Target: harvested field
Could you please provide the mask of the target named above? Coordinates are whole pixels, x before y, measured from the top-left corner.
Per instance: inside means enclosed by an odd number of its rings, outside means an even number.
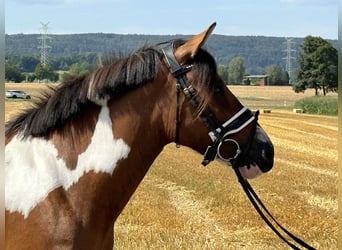
[[[267,226],[260,218],[244,194],[232,170],[223,164],[215,162],[203,168],[200,164],[202,157],[186,147],[177,149],[173,143],[166,146],[155,162],[115,224],[115,249],[288,249],[285,245]],[[284,100],[290,110],[295,100],[312,95],[309,91],[299,96],[288,87],[253,87],[231,86],[232,92],[238,96],[243,103],[254,109],[267,107],[272,109],[271,113],[260,113],[260,123],[269,135],[275,145],[275,165],[272,171],[250,182],[265,204],[283,226],[318,249],[337,249],[338,228],[337,223],[337,132],[338,124],[337,117],[297,114],[284,109]],[[18,101],[6,100],[6,121],[18,113],[20,109],[30,105],[31,101]],[[27,92],[34,95],[42,86],[26,84]],[[19,87],[6,84],[6,89]],[[25,90],[20,83],[20,89]]]
[[[19,84],[13,83],[6,83],[5,85],[5,89],[6,91],[12,89],[21,90],[32,96],[32,100],[26,100],[14,99],[6,99],[5,106],[5,121],[7,121],[17,114],[19,112],[31,106],[32,106],[32,101],[33,100],[35,100],[40,96],[42,91],[47,89],[48,84],[28,83],[23,83]],[[56,85],[52,85],[50,86],[54,86]]]
[[[252,107],[265,108],[273,108],[292,109],[295,102],[305,97],[314,96],[314,89],[309,89],[302,93],[296,93],[293,91],[291,86],[229,86],[229,88],[235,95],[239,97],[240,101],[245,105]],[[336,96],[336,93],[328,93],[329,96]]]
[[[115,225],[116,249],[286,249],[286,247],[259,217],[243,192],[232,170],[220,163],[215,163],[205,167],[200,166],[201,156],[186,148],[176,149],[174,145],[168,145],[157,159],[135,194]],[[275,144],[275,165],[272,171],[250,182],[271,212],[287,229],[319,249],[337,249],[337,142],[337,118],[314,116],[272,110],[272,114],[261,114],[260,122]]]

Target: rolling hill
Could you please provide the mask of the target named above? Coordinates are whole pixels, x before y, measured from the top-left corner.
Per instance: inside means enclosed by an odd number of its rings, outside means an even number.
[[[244,58],[247,71],[251,74],[261,74],[265,72],[265,68],[270,65],[275,64],[285,69],[286,43],[286,39],[282,37],[250,36],[230,36],[213,34],[206,45],[215,58],[218,64],[227,65],[235,57],[240,56]],[[128,35],[103,33],[90,33],[88,34],[49,35],[48,44],[50,48],[48,52],[50,58],[53,59],[63,57],[69,57],[72,55],[89,55],[109,53],[113,51],[118,51],[122,54],[132,53],[138,48],[146,43],[151,44],[162,42],[178,38],[187,39],[191,35],[144,35],[132,34]],[[5,36],[6,50],[6,58],[14,60],[23,56],[33,56],[39,58],[40,54],[39,45],[40,45],[39,34],[15,34]],[[303,38],[293,38],[294,43],[292,49],[297,50],[291,55],[295,57],[299,53]],[[337,48],[337,40],[330,40],[333,46]]]

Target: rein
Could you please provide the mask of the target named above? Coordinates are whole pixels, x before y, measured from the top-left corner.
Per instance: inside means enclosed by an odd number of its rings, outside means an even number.
[[[291,238],[297,243],[307,249],[314,250],[315,248],[311,246],[291,233],[281,225],[279,223],[272,215],[265,206],[262,202],[249,183],[245,178],[243,178],[238,168],[239,167],[233,167],[234,170],[241,185],[243,189],[250,201],[261,217],[277,236],[290,246],[293,249],[301,249],[286,239],[275,227],[266,216],[263,212],[264,211],[285,234]]]
[[[278,227],[297,243],[306,248],[307,249],[314,250],[314,248],[295,236],[278,223],[261,201],[247,180],[243,178],[238,168],[244,165],[244,159],[248,152],[256,131],[256,127],[259,113],[258,110],[255,114],[247,108],[244,107],[232,117],[222,124],[217,119],[213,112],[208,107],[205,113],[207,116],[200,115],[200,119],[205,123],[209,131],[208,135],[209,135],[213,143],[207,147],[202,164],[205,166],[215,159],[217,157],[233,166],[233,168],[242,187],[247,196],[261,217],[273,231],[273,232],[293,249],[299,249],[298,247],[289,241],[279,232],[262,211],[263,209],[269,217],[273,220]],[[172,73],[177,80],[176,87],[176,116],[175,123],[176,127],[175,132],[175,142],[178,148],[180,146],[179,139],[179,127],[180,123],[179,106],[179,98],[181,89],[192,106],[196,109],[200,106],[200,103],[197,96],[197,92],[189,82],[185,74],[192,69],[192,65],[187,65],[181,66],[177,61],[173,53],[174,45],[171,41],[161,48]],[[227,137],[232,134],[238,133],[254,121],[254,128],[250,134],[249,137],[248,143],[244,149],[241,149],[240,144],[235,140]],[[232,157],[225,158],[220,152],[220,147],[227,142],[232,142],[236,147],[236,154]]]

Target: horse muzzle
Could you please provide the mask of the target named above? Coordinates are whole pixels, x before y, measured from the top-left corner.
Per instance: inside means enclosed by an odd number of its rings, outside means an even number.
[[[254,137],[249,146],[249,149],[245,156],[240,165],[239,169],[242,176],[247,179],[255,178],[256,177],[263,173],[265,173],[272,169],[274,161],[274,148],[272,143],[270,139],[263,129],[258,125],[256,125],[256,129]]]

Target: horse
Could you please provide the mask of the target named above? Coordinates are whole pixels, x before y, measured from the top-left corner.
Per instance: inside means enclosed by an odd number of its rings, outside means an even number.
[[[5,137],[5,249],[112,249],[114,244],[114,223],[150,167],[165,145],[172,143],[188,147],[204,156],[202,164],[206,165],[217,159],[238,169],[245,178],[253,178],[270,170],[273,166],[274,151],[272,142],[257,120],[259,112],[253,112],[242,104],[230,91],[218,74],[215,60],[204,46],[217,24],[213,23],[205,30],[187,40],[177,39],[163,43],[143,46],[135,52],[103,66],[85,75],[69,79],[47,92],[31,107],[6,124]]]

